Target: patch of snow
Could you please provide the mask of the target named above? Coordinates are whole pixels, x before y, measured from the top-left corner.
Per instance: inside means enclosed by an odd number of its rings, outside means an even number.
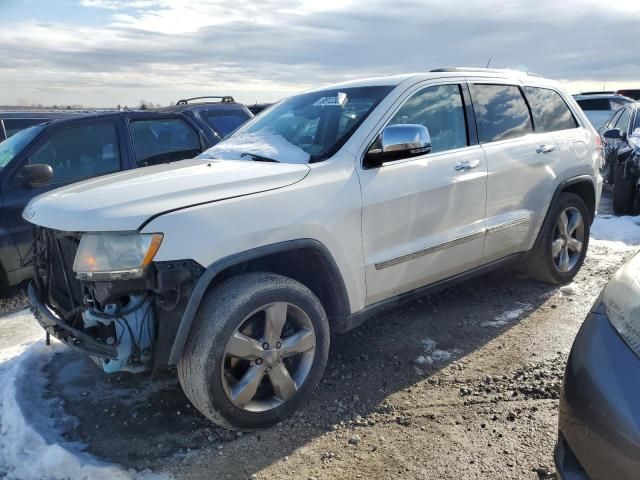
[[[167,475],[157,475],[147,471],[142,472],[128,471],[119,466],[103,462],[83,451],[84,445],[67,441],[62,438],[62,433],[76,424],[77,420],[64,413],[62,400],[54,398],[44,398],[46,380],[41,370],[51,359],[54,353],[67,348],[55,341],[48,347],[44,345],[44,335],[42,331],[32,330],[28,340],[20,338],[23,343],[17,346],[10,346],[3,342],[0,354],[0,470],[4,479],[84,479],[127,480],[136,479],[153,480],[167,479]],[[0,318],[0,326],[4,334],[7,327],[18,320],[30,326],[36,321],[28,311]]]
[[[449,360],[456,351],[452,352],[436,348],[438,344],[433,340],[428,338],[421,341],[424,353],[414,359],[414,363],[420,366],[429,365]]]
[[[595,259],[602,265],[618,266],[623,260],[626,254],[637,250],[640,243],[640,218],[637,217],[625,216],[618,217],[609,215],[596,216],[596,218],[591,228],[591,235],[588,254],[589,258]]]
[[[628,216],[614,216],[604,215],[602,216],[597,216],[591,227],[591,235],[590,244],[596,246],[601,246],[613,251],[626,252],[631,250],[635,250],[640,243],[640,218]]]
[[[306,152],[288,141],[283,137],[269,129],[265,128],[256,132],[242,132],[229,137],[202,153],[196,158],[205,159],[242,160],[253,160],[247,156],[243,157],[242,153],[250,153],[276,160],[283,163],[308,164],[311,156]]]
[[[421,341],[424,351],[427,352],[434,350],[437,344],[434,340],[427,338],[428,339],[424,339]]]
[[[494,320],[490,321],[481,322],[480,327],[501,327],[513,322],[518,319],[527,311],[531,309],[531,305],[527,304],[521,304],[521,307],[513,310],[506,311],[494,317]]]
[[[430,364],[430,363],[424,355],[420,355],[414,359],[414,363],[421,366],[423,365]]]
[[[579,291],[579,289],[576,283],[571,283],[571,284],[563,286],[560,288],[560,292],[565,296],[571,296],[576,295]]]

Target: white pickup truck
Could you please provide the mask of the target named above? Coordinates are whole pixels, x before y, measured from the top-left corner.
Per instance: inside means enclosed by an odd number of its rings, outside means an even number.
[[[536,279],[555,283],[570,282],[583,263],[601,190],[602,147],[599,137],[574,100],[555,83],[534,75],[508,71],[447,68],[424,73],[353,81],[298,94],[276,104],[195,159],[124,172],[75,184],[34,199],[23,214],[35,227],[34,278],[29,290],[33,311],[46,332],[93,358],[106,372],[143,370],[176,365],[183,389],[196,407],[213,421],[227,428],[248,430],[266,427],[286,418],[308,399],[322,376],[329,351],[330,333],[352,329],[378,310],[508,262],[520,261]]]

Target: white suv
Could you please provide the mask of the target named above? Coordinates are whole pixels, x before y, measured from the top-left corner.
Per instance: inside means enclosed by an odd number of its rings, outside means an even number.
[[[599,137],[573,99],[552,82],[533,75],[507,71],[448,68],[425,73],[353,81],[300,94],[277,103],[198,158],[101,177],[66,187],[33,200],[22,214],[36,229],[30,298],[34,312],[47,333],[90,355],[106,372],[142,370],[177,365],[182,387],[195,406],[210,419],[227,428],[248,430],[269,426],[288,416],[310,396],[324,372],[331,333],[351,330],[379,309],[505,263],[520,260],[536,278],[553,283],[569,283],[581,266],[587,250],[590,227],[600,198],[602,151]]]

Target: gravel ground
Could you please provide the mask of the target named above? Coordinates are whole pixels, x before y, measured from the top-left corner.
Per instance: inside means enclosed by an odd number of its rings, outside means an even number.
[[[557,431],[557,410],[564,365],[574,337],[595,297],[616,269],[630,254],[612,255],[601,247],[592,246],[583,268],[572,286],[559,288],[535,282],[514,270],[500,270],[377,316],[358,329],[333,339],[331,356],[323,380],[312,400],[296,416],[266,431],[241,435],[216,428],[189,405],[172,371],[152,378],[128,375],[106,376],[85,358],[68,351],[57,355],[44,371],[49,381],[48,395],[63,398],[66,411],[80,421],[65,437],[86,443],[90,452],[130,468],[165,471],[180,479],[223,478],[312,478],[529,479],[555,478],[552,455]],[[3,299],[2,308],[17,309],[25,299],[19,293],[11,303]]]
[[[28,302],[25,291],[25,285],[0,290],[0,316],[22,310],[28,307]]]

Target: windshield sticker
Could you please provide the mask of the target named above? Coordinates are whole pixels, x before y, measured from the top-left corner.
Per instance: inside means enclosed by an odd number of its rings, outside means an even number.
[[[332,96],[322,97],[315,102],[312,106],[322,106],[320,107],[329,106],[337,106],[342,107],[346,103],[347,99],[347,93],[339,92],[336,96]]]

